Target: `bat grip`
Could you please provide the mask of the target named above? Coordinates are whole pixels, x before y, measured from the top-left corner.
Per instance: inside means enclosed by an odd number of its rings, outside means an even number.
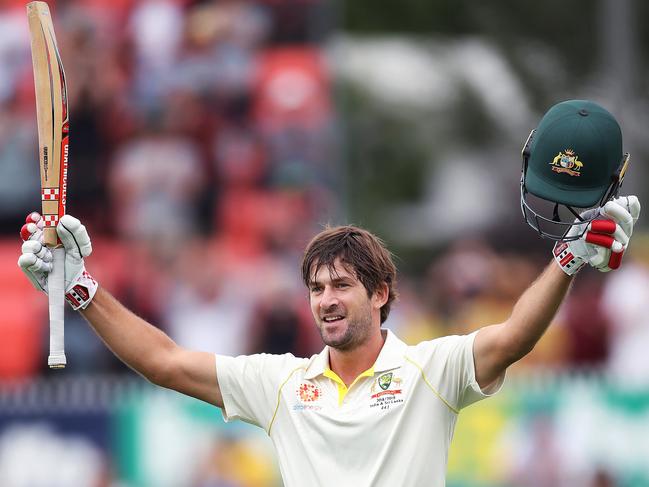
[[[63,247],[59,247],[51,249],[52,255],[52,270],[48,275],[49,319],[50,317],[50,348],[48,360],[49,367],[55,369],[64,368],[66,365],[66,360],[64,348],[64,314],[65,292],[65,277],[64,273],[65,261],[65,251]]]
[[[43,244],[48,247],[53,248],[59,244],[58,235],[55,227],[47,227],[43,229]]]

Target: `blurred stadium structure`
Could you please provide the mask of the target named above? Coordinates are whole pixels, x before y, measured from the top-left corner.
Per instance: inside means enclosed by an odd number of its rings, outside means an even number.
[[[649,39],[639,25],[649,14],[649,4],[631,0],[520,2],[419,1],[330,3],[323,0],[61,0],[52,5],[69,82],[72,131],[69,212],[84,219],[92,234],[95,251],[88,264],[96,278],[130,307],[188,347],[230,354],[266,352],[308,355],[320,349],[299,280],[298,263],[304,244],[323,223],[355,222],[381,234],[399,256],[401,300],[387,324],[410,342],[469,331],[505,318],[514,300],[549,258],[549,245],[524,226],[518,210],[519,150],[530,129],[547,106],[566,98],[594,98],[619,118],[633,162],[623,190],[646,197],[648,141],[644,133],[649,112],[645,67]],[[23,1],[0,0],[0,301],[0,486],[262,487],[281,485],[269,445],[262,432],[243,424],[222,424],[219,410],[150,386],[120,365],[75,314],[67,315],[68,370],[59,374],[46,370],[46,302],[19,273],[17,232],[25,215],[38,205],[37,142],[27,27]],[[449,487],[649,486],[649,313],[649,239],[638,234],[621,271],[605,277],[584,271],[553,327],[531,355],[511,370],[505,392],[462,413],[449,463]]]

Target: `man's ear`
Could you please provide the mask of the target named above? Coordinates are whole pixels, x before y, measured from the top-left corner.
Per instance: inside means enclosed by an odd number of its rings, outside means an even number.
[[[388,299],[389,295],[389,290],[388,286],[386,282],[382,282],[379,286],[375,291],[373,295],[372,300],[375,306],[379,309],[385,305]]]

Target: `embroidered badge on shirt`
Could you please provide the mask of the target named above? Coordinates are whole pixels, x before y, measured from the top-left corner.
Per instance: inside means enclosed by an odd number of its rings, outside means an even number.
[[[394,376],[392,372],[383,374],[373,381],[370,390],[371,397],[370,408],[379,408],[383,410],[389,409],[391,405],[403,403],[403,398],[397,396],[402,395],[402,379]]]

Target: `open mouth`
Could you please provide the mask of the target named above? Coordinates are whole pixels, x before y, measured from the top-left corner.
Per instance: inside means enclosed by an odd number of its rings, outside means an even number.
[[[326,323],[333,323],[344,319],[344,316],[340,315],[330,315],[332,316],[327,316],[322,318],[322,322],[323,321]]]

